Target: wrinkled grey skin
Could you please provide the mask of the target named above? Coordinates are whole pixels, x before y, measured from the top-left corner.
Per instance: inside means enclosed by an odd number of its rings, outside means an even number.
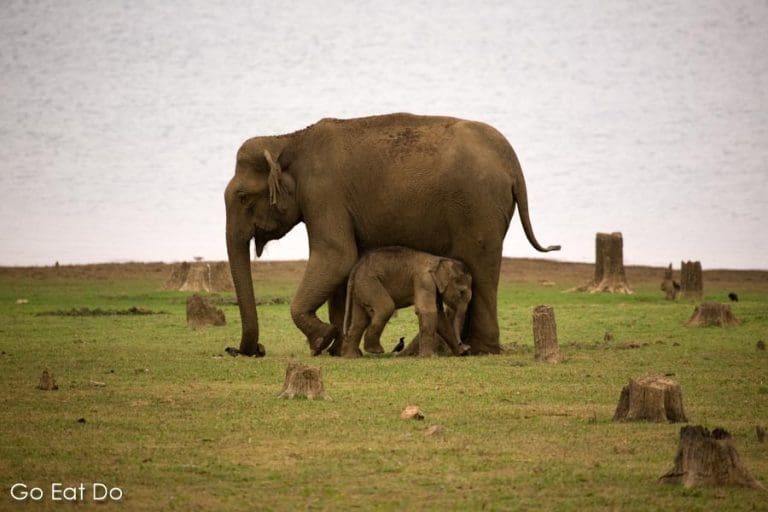
[[[517,204],[524,231],[531,245],[541,252],[557,250],[559,246],[541,247],[534,236],[529,217],[525,183],[516,154],[503,136],[487,124],[445,117],[394,114],[346,120],[325,119],[301,131],[286,135],[258,137],[247,140],[238,151],[235,174],[225,189],[227,250],[242,319],[241,354],[263,356],[250,268],[250,244],[253,240],[258,256],[267,242],[281,238],[299,222],[306,223],[310,253],[305,273],[290,307],[294,323],[305,334],[314,355],[319,353],[341,336],[347,278],[360,253],[383,246],[402,246],[464,261],[473,277],[473,299],[467,315],[466,340],[473,354],[496,353],[500,351],[496,301],[503,240]],[[328,300],[330,324],[319,320],[315,311]]]
[[[472,295],[472,280],[465,265],[460,261],[402,247],[388,247],[366,252],[353,268],[348,279],[344,326],[344,333],[341,354],[346,357],[358,357],[361,353],[358,346],[365,331],[365,351],[372,353],[384,353],[380,341],[381,333],[395,310],[413,305],[419,320],[420,355],[427,357],[435,355],[436,340],[435,336],[438,332],[447,342],[454,355],[465,355],[470,347],[461,343],[461,333],[465,317]]]

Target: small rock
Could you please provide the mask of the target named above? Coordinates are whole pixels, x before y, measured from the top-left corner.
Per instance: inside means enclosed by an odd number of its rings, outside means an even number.
[[[240,352],[238,348],[234,347],[226,347],[225,350],[226,353],[233,357],[237,357],[238,356]]]
[[[86,419],[81,417],[81,418],[78,419],[77,422],[82,424],[86,423]]]
[[[553,281],[548,280],[544,280],[539,283],[543,286],[547,287],[551,287],[556,285],[557,284]]]
[[[417,405],[408,405],[400,414],[401,419],[409,419],[424,420],[424,414]]]
[[[16,302],[16,304],[28,304],[28,299],[17,299]]]
[[[104,382],[97,381],[91,380],[90,383],[92,386],[99,387],[105,387],[107,384]]]
[[[763,340],[759,340],[756,344],[756,348],[763,351],[766,350],[766,345],[764,341]]]
[[[444,434],[445,430],[441,425],[433,425],[428,428],[427,428],[425,432],[425,436],[435,436]]]

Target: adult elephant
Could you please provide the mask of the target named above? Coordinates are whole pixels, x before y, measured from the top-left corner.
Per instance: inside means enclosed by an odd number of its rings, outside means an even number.
[[[533,247],[542,252],[558,250],[559,246],[541,247],[535,238],[529,216],[525,181],[517,157],[507,140],[489,124],[447,117],[419,116],[401,113],[345,120],[326,119],[292,134],[251,138],[238,151],[235,173],[225,190],[227,220],[226,235],[229,260],[241,315],[242,329],[240,353],[263,357],[250,266],[250,243],[253,239],[258,257],[268,242],[282,237],[301,221],[306,224],[310,253],[307,268],[289,310],[296,325],[305,334],[314,355],[324,350],[340,335],[343,322],[346,278],[361,252],[380,247],[398,245],[460,260],[468,266],[473,278],[473,296],[465,327],[465,341],[475,355],[500,352],[497,312],[497,292],[503,241],[517,203],[525,235]],[[320,320],[315,311],[328,300],[330,325]]]

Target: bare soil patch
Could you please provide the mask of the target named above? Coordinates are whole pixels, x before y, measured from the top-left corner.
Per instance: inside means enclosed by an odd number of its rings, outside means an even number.
[[[97,308],[93,309],[87,307],[75,308],[68,310],[55,310],[36,313],[36,316],[68,316],[79,317],[102,316],[131,315],[145,315],[168,314],[166,311],[155,311],[135,306],[124,310],[106,309]]]

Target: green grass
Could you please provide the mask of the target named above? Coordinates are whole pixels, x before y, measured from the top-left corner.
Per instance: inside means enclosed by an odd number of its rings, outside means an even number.
[[[680,425],[611,422],[622,385],[647,371],[672,375],[682,386],[684,407],[691,423],[729,429],[745,465],[768,486],[768,445],[756,442],[754,424],[768,424],[768,352],[755,350],[757,339],[768,340],[768,290],[745,293],[732,309],[743,325],[728,329],[683,327],[695,303],[665,301],[652,282],[631,296],[577,294],[531,284],[501,283],[498,311],[505,353],[499,356],[421,360],[382,356],[351,360],[309,356],[305,341],[291,322],[287,304],[264,305],[258,309],[266,358],[229,358],[222,349],[239,342],[239,315],[236,306],[223,305],[228,325],[192,331],[185,326],[185,293],[160,291],[161,279],[126,280],[41,278],[25,279],[4,275],[0,282],[0,510],[24,508],[10,500],[9,489],[17,481],[49,491],[51,482],[70,484],[100,482],[123,489],[124,510],[584,510],[768,510],[767,492],[735,488],[693,489],[657,484],[655,480],[672,466]],[[286,365],[295,359],[321,367],[331,401],[279,400]],[[555,366],[533,362],[531,311],[536,304],[554,305],[564,362]],[[406,309],[393,319],[382,337],[386,348],[416,333],[415,316]],[[135,306],[168,315],[36,316],[40,312],[86,308],[119,311]],[[289,296],[296,284],[258,282],[261,297]],[[427,414],[423,422],[400,420],[400,410],[414,402]],[[57,378],[58,391],[36,390],[41,371],[47,368]],[[424,430],[435,423],[445,427],[442,436],[425,437]],[[60,506],[47,498],[26,508],[38,510]],[[707,288],[714,299],[725,291]]]

